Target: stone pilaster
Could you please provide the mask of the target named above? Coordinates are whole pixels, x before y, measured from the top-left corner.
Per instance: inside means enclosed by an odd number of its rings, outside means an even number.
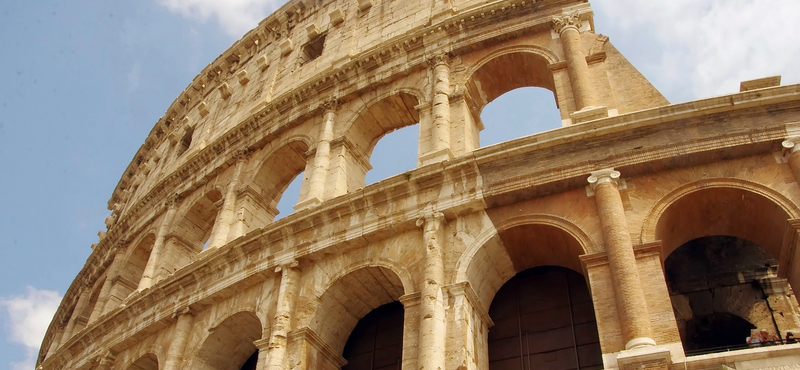
[[[450,57],[445,53],[441,53],[427,60],[432,68],[433,83],[432,100],[432,125],[430,128],[430,152],[424,154],[420,159],[423,165],[453,158],[453,154],[450,145],[450,125],[451,121],[450,104]]]
[[[417,226],[423,227],[423,243],[425,250],[425,258],[424,279],[421,287],[419,348],[418,363],[418,368],[428,370],[440,370],[445,368],[445,348],[446,328],[444,302],[442,287],[444,280],[443,247],[443,237],[442,228],[444,221],[444,215],[439,212],[435,212],[417,221]]]
[[[141,279],[139,283],[138,290],[143,290],[148,288],[152,285],[158,264],[163,253],[164,253],[164,249],[166,238],[172,224],[177,208],[181,201],[180,197],[176,195],[166,202],[167,210],[159,228],[158,233],[146,265]]]
[[[588,180],[594,192],[598,213],[615,290],[615,295],[626,350],[644,346],[652,346],[656,344],[652,338],[652,334],[647,307],[629,232],[619,188],[619,181],[620,173],[611,169],[592,172]]]
[[[86,319],[82,317],[82,313],[91,300],[91,289],[85,287],[81,293],[79,297],[70,319],[68,324],[65,329],[62,341],[65,342],[69,340],[74,333],[76,326],[80,325],[81,326],[85,325],[85,321]]]
[[[191,332],[194,319],[194,313],[191,308],[187,307],[175,313],[177,319],[168,350],[163,370],[175,370],[182,369],[183,355]]]
[[[286,356],[288,339],[287,340],[298,292],[299,284],[299,277],[300,273],[297,260],[277,267],[276,272],[281,272],[281,280],[278,295],[276,313],[274,319],[268,347],[268,361],[266,369],[271,370],[280,370],[284,369],[284,363]]]
[[[447,317],[447,369],[475,370],[485,368],[488,364],[488,359],[481,359],[482,343],[487,343],[488,337],[487,335],[489,328],[493,326],[493,321],[468,282],[462,282],[444,287],[449,301]]]
[[[305,199],[301,200],[294,208],[298,210],[316,206],[325,200],[324,194],[327,175],[330,170],[331,156],[331,142],[333,139],[333,128],[336,116],[336,110],[338,106],[338,100],[333,97],[322,103],[324,114],[323,122],[315,154],[312,172],[309,178],[309,185]]]
[[[230,230],[236,222],[235,205],[242,172],[250,152],[246,150],[240,150],[234,156],[236,162],[234,172],[229,183],[228,183],[222,205],[218,213],[216,222],[208,244],[209,248],[216,248],[225,244],[229,239]]]

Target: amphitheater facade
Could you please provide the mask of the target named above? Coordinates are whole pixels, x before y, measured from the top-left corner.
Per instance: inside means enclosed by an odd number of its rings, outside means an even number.
[[[208,65],[175,101],[151,131],[123,175],[110,200],[107,228],[66,294],[41,346],[38,369],[122,370],[359,369],[800,369],[800,344],[747,346],[746,337],[761,328],[783,340],[791,330],[800,335],[800,308],[791,288],[800,285],[800,153],[800,85],[781,86],[778,77],[743,82],[739,93],[671,105],[601,34],[595,32],[590,4],[572,0],[421,1],[417,0],[291,0]],[[481,112],[485,105],[512,89],[533,86],[552,91],[561,115],[561,128],[481,148]],[[385,133],[418,124],[418,168],[365,187],[372,150]],[[276,206],[289,183],[302,172],[302,185],[294,213],[276,221]]]

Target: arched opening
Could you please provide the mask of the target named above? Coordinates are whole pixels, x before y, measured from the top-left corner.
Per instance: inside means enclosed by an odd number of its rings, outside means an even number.
[[[730,348],[744,348],[751,328],[764,329],[773,334],[796,330],[800,325],[798,304],[786,279],[778,276],[784,231],[789,217],[783,209],[765,196],[743,189],[723,187],[707,187],[684,195],[669,205],[660,216],[655,226],[655,238],[661,240],[665,277],[684,349],[690,355],[726,350]]]
[[[351,333],[345,345],[342,356],[348,363],[341,370],[401,370],[404,315],[404,309],[400,302],[395,301],[379,307],[373,310],[361,319]]]
[[[300,140],[294,140],[289,142],[272,152],[264,161],[250,184],[258,195],[260,199],[259,205],[262,209],[258,213],[267,213],[264,215],[260,215],[255,218],[273,221],[278,213],[283,217],[293,212],[292,206],[296,203],[300,195],[300,187],[303,177],[298,175],[304,172],[306,165],[306,153],[309,149],[307,144]],[[297,187],[296,194],[285,194],[288,188],[294,181],[300,183]],[[279,211],[279,203],[285,211]],[[288,198],[282,203],[284,196]]]
[[[304,172],[301,172],[292,180],[281,195],[276,207],[278,212],[275,216],[274,220],[280,219],[289,215],[295,211],[293,207],[297,204],[300,194],[304,176]]]
[[[210,329],[210,333],[201,346],[189,368],[196,370],[248,370],[255,369],[258,358],[258,350],[253,342],[262,338],[262,326],[260,320],[251,312],[239,312],[229,317],[215,327]]]
[[[531,87],[522,87],[507,92],[487,104],[481,112],[481,119],[485,128],[480,134],[480,146],[486,146],[545,131],[562,127],[560,114],[552,91],[543,88]]]
[[[158,359],[155,354],[149,353],[136,360],[127,370],[159,370],[159,364]]]
[[[331,164],[335,172],[341,172],[334,175],[345,179],[349,191],[364,187],[367,172],[372,169],[371,158],[377,143],[387,134],[399,129],[419,123],[419,114],[416,108],[420,101],[414,96],[405,92],[401,92],[381,99],[362,110],[344,135],[348,144],[342,143],[332,146],[332,158],[337,158]],[[397,132],[398,138],[403,138],[401,146],[390,148],[391,159],[380,159],[375,163],[394,161],[396,157],[407,158],[413,154],[415,167],[419,150],[416,145],[412,145],[405,139],[412,135],[411,131]],[[390,175],[388,168],[376,174],[374,179],[382,179]]]
[[[514,51],[503,53],[488,60],[472,73],[466,85],[468,105],[473,121],[478,123],[475,127],[479,129],[487,128],[486,132],[480,135],[480,146],[491,144],[561,126],[562,115],[559,111],[553,75],[549,68],[550,62],[543,56],[530,51]],[[509,119],[512,112],[521,115],[515,122]],[[495,128],[489,124],[502,122],[503,126]],[[511,94],[498,100],[496,104],[488,105],[507,93]]]
[[[374,163],[374,167],[366,173],[365,182],[368,185],[377,182],[390,176],[412,170],[417,167],[418,157],[418,142],[419,132],[417,124],[398,129],[386,134],[378,140],[370,156],[370,163]]]
[[[689,241],[670,254],[665,261],[665,276],[684,349],[690,355],[747,347],[746,339],[753,329],[765,329],[771,333],[780,333],[782,329],[793,329],[794,323],[788,322],[785,317],[787,312],[777,310],[790,301],[784,297],[775,297],[770,301],[770,295],[785,293],[788,287],[785,281],[776,278],[778,261],[757,245],[744,239],[730,236],[708,236]],[[774,290],[781,286],[779,293]]]
[[[219,209],[218,204],[222,199],[222,193],[218,190],[213,190],[196,200],[184,215],[182,219],[173,232],[179,239],[179,241],[186,244],[184,247],[197,253],[204,249],[212,233]]]
[[[567,268],[552,266],[542,266],[522,271],[505,283],[496,294],[489,309],[489,314],[495,324],[488,332],[489,370],[517,370],[540,369],[556,370],[565,369],[581,369],[586,370],[603,368],[602,355],[591,296],[583,276]]]
[[[134,285],[138,285],[141,280],[155,242],[155,235],[151,233],[142,238],[131,251],[120,273],[121,278],[131,283],[131,285],[121,296],[126,297],[135,289]]]
[[[396,302],[404,293],[403,285],[397,274],[384,267],[365,267],[354,270],[335,280],[319,299],[319,304],[310,327],[335,352],[353,358],[353,367],[344,367],[348,369],[385,369],[375,364],[386,364],[392,369],[396,369],[397,341],[397,330],[402,337],[403,317],[403,307]],[[391,333],[379,333],[379,340],[364,333],[378,333],[370,330],[376,326],[381,328],[395,331]],[[345,351],[346,343],[350,343],[347,351]],[[365,364],[376,367],[360,367]],[[402,338],[399,343],[402,348]],[[331,317],[338,318],[331,321]]]

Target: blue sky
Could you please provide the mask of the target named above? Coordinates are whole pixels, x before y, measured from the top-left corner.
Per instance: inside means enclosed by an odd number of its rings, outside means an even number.
[[[269,0],[207,0],[71,1],[38,0],[0,3],[0,194],[0,282],[0,368],[32,369],[39,342],[61,297],[85,261],[109,211],[105,206],[120,176],[152,127],[179,93],[211,61],[279,4]],[[672,103],[738,91],[738,83],[742,80],[780,74],[784,84],[800,82],[800,70],[790,62],[800,60],[800,27],[794,19],[800,10],[797,1],[750,0],[649,2],[630,0],[592,1],[596,26]],[[491,143],[552,128],[558,124],[551,93],[529,89],[508,93],[486,108],[483,118],[487,128],[481,141]],[[414,153],[399,160],[387,154],[416,137],[415,127],[390,135],[376,147],[375,170],[368,175],[369,183],[413,167]]]

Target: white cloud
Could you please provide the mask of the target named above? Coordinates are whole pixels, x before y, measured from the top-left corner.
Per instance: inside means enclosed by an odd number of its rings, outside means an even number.
[[[284,0],[227,0],[223,1],[217,0],[158,0],[158,3],[173,12],[178,13],[184,16],[204,22],[211,19],[219,23],[223,31],[227,34],[238,38],[248,31],[256,27],[258,23],[285,2]]]
[[[611,43],[620,40],[635,43],[647,61],[636,64],[653,83],[672,99],[687,100],[738,91],[739,81],[775,75],[783,75],[783,82],[800,82],[800,72],[792,65],[800,56],[800,45],[795,38],[800,32],[800,23],[794,21],[800,11],[800,3],[795,0],[683,0],[661,1],[617,0],[593,0],[592,4],[596,12],[606,19],[596,19],[598,32],[611,35]]]
[[[46,330],[62,298],[56,291],[41,290],[28,286],[23,296],[4,297],[0,299],[0,307],[4,308],[7,314],[7,322],[9,331],[8,342],[19,344],[25,348],[25,358],[22,362],[10,363],[10,369],[14,370],[21,369],[29,370],[34,368],[37,354]]]

